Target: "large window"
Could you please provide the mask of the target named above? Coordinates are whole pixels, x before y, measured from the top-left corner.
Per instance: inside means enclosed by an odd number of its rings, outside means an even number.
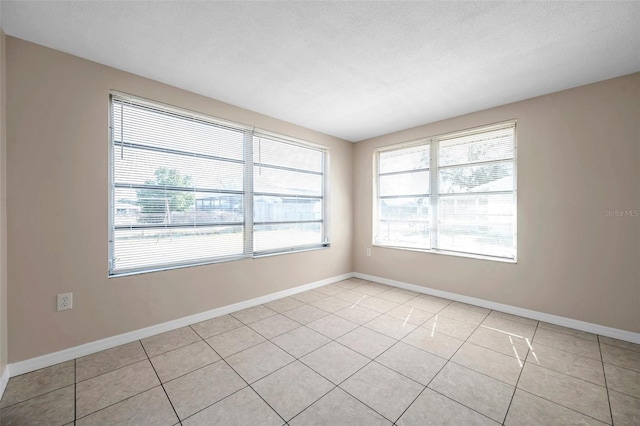
[[[376,152],[377,172],[374,241],[375,245],[492,257],[512,260],[516,260],[516,160],[515,121],[458,133],[438,136],[398,146],[384,148]]]
[[[241,125],[227,123],[122,95],[113,94],[111,98],[111,164],[109,274],[114,275],[147,271],[327,246],[325,181],[326,158],[328,154],[324,149],[280,136],[262,133]]]

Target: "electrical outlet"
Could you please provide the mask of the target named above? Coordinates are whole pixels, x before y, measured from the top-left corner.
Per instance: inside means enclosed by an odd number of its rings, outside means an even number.
[[[64,293],[62,294],[58,294],[57,297],[57,311],[68,310],[73,308],[73,293]]]
[[[366,254],[367,256],[371,256],[371,248],[367,248],[366,250]]]

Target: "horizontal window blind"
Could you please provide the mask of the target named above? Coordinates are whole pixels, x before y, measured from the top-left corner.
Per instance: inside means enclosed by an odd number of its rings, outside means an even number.
[[[323,244],[324,240],[323,219],[324,213],[324,154],[321,150],[300,146],[266,136],[254,135],[253,140],[254,220],[254,244],[256,253],[265,253],[285,249],[293,249]]]
[[[374,243],[387,246],[412,248],[514,259],[516,255],[516,193],[515,124],[511,122],[503,124],[450,135],[434,137],[415,146],[386,149],[377,153],[378,164],[376,225]]]
[[[288,251],[326,243],[324,201],[325,151],[279,140],[255,136],[253,130],[239,126],[228,125],[145,101],[115,94],[111,98],[111,165],[109,275],[140,272],[240,258],[264,251]]]
[[[438,142],[438,177],[439,181],[438,228],[438,249],[507,258],[515,258],[515,187],[514,182],[515,162],[514,126],[449,138],[443,137]]]
[[[377,244],[392,246],[429,249],[431,216],[430,199],[430,146],[427,142],[417,146],[407,147],[380,152],[378,159],[378,190],[377,213],[378,218],[377,229]]]

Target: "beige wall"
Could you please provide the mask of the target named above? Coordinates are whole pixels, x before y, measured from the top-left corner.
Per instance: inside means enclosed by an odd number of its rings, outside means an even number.
[[[7,188],[9,313],[9,362],[15,362],[107,337],[319,280],[351,272],[352,214],[351,168],[353,144],[277,120],[7,36]],[[108,96],[110,88],[303,139],[330,147],[331,227],[332,245],[330,249],[239,261],[111,279],[107,279],[108,203]],[[74,310],[55,312],[55,296],[62,292],[74,292]]]
[[[605,217],[605,210],[640,210],[640,73],[627,76],[487,110],[356,143],[354,154],[354,271],[631,331],[640,332],[640,217]],[[372,245],[372,163],[374,148],[413,139],[517,118],[518,156],[518,264],[513,264],[451,256],[373,247],[371,258],[366,256],[366,248]]]
[[[6,229],[6,131],[5,108],[5,51],[5,33],[0,28],[0,374],[4,371],[7,361],[8,352],[7,351],[7,270]]]

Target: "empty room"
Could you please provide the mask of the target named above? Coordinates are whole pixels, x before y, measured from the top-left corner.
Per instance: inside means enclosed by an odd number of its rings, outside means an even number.
[[[640,2],[168,1],[0,1],[0,425],[339,425],[640,425]]]

